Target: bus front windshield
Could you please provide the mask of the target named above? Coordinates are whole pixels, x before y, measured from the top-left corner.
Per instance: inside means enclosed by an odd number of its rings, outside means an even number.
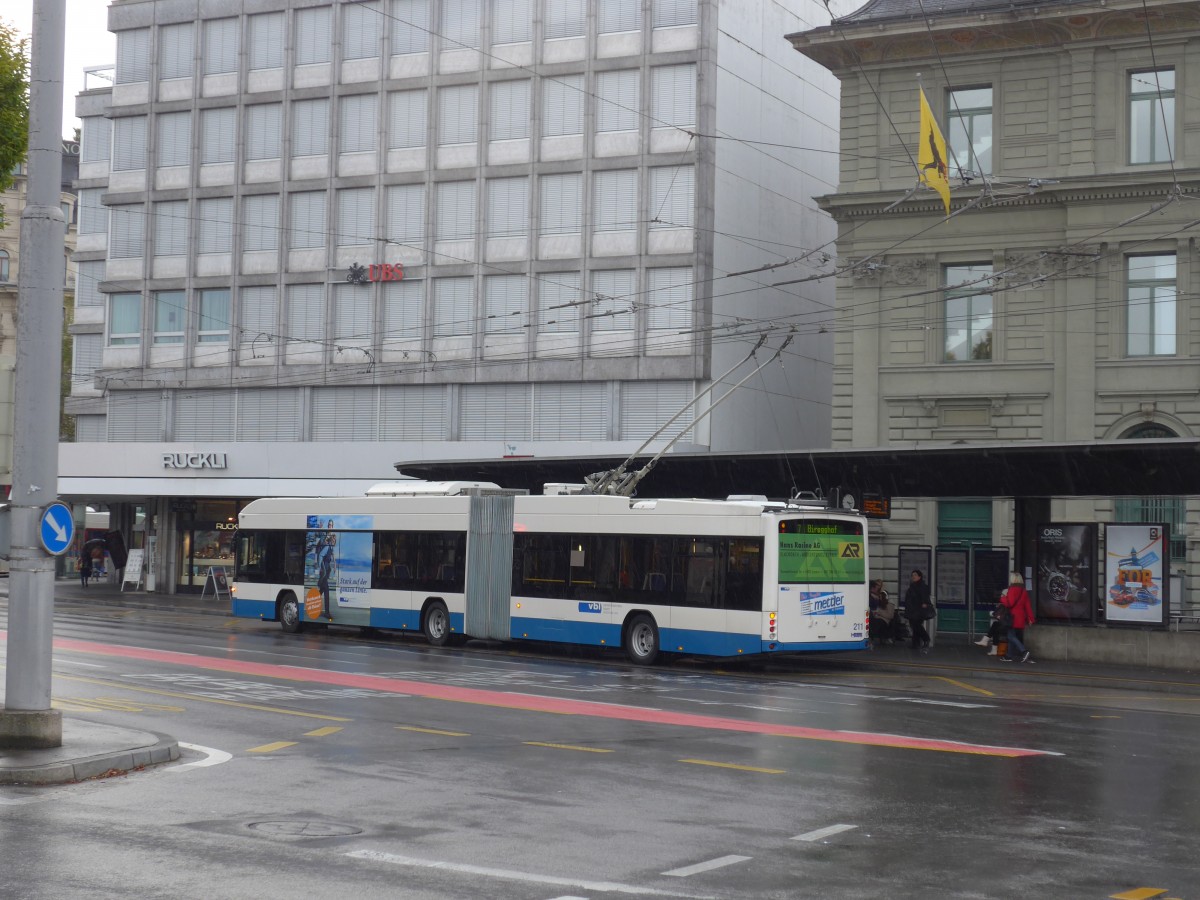
[[[830,519],[786,519],[779,522],[779,584],[863,584],[866,579],[865,536],[861,522]]]

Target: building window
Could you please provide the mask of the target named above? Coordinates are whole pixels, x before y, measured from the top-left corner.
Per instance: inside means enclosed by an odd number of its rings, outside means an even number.
[[[291,194],[290,205],[291,210],[289,244],[289,249],[322,248],[326,245],[326,195],[324,191],[316,191]]]
[[[296,101],[292,106],[292,157],[320,156],[328,153],[329,139],[329,99],[324,99]]]
[[[658,28],[697,24],[699,16],[697,0],[653,0],[653,27]]]
[[[675,332],[682,332],[692,327],[693,319],[694,275],[691,267],[647,269],[646,300],[648,329]]]
[[[279,197],[273,194],[247,196],[243,200],[243,251],[277,251],[279,244],[280,218],[279,213]]]
[[[485,332],[489,334],[508,333],[521,333],[525,325],[525,315],[528,304],[528,279],[522,275],[497,275],[484,277]]]
[[[201,254],[221,254],[230,253],[232,248],[233,218],[233,198],[200,199],[197,204],[198,231],[197,252]]]
[[[154,204],[154,257],[182,257],[187,255],[188,231],[188,202],[184,200],[163,202]]]
[[[640,72],[636,70],[597,73],[595,81],[596,105],[596,132],[634,131],[638,129],[640,117]]]
[[[441,88],[438,93],[438,145],[456,145],[476,142],[478,134],[478,94],[476,86],[468,85]]]
[[[194,61],[194,30],[192,22],[162,26],[159,31],[159,60],[158,77],[163,80],[191,77],[193,73]]]
[[[654,167],[650,171],[651,198],[650,229],[691,228],[694,224],[694,166],[689,166]]]
[[[430,4],[428,0],[393,0],[392,9],[392,55],[403,55],[428,52],[431,34]]]
[[[121,84],[145,82],[149,80],[150,60],[150,28],[140,28],[117,32],[117,48],[114,78],[116,84]]]
[[[277,292],[274,286],[242,287],[239,292],[239,306],[241,319],[240,334],[241,343],[253,346],[261,341],[265,344],[273,343],[276,336],[277,327]]]
[[[137,293],[112,294],[109,299],[108,334],[108,346],[140,346],[142,301],[141,295]]]
[[[423,334],[424,308],[424,282],[406,280],[399,282],[391,282],[383,284],[383,341],[386,347],[389,342],[404,341],[420,341]]]
[[[583,189],[582,175],[578,173],[557,175],[545,175],[540,178],[540,229],[542,234],[580,234],[582,229]]]
[[[949,139],[951,163],[959,177],[967,180],[974,175],[992,175],[993,100],[991,87],[974,88],[949,91],[948,113]]]
[[[154,322],[153,345],[183,344],[186,307],[185,293],[181,291],[160,291],[155,294],[154,307]]]
[[[421,248],[425,239],[425,189],[423,183],[414,185],[396,185],[387,187],[387,240],[392,243]]]
[[[239,35],[239,21],[236,17],[204,21],[203,74],[208,75],[234,73],[238,71]]]
[[[0,250],[0,283],[8,283],[10,279],[10,254],[5,250]]]
[[[324,286],[320,284],[309,284],[305,285],[292,285],[287,288],[286,303],[286,340],[293,342],[304,342],[315,343],[320,341],[324,334]]]
[[[369,287],[352,284],[344,284],[335,286],[334,303],[334,329],[333,336],[335,341],[349,341],[368,342],[372,340],[375,332],[373,292]]]
[[[329,62],[332,42],[331,25],[331,6],[300,9],[295,12],[296,44],[295,49],[295,64],[299,66],[325,63]]]
[[[538,282],[538,317],[537,328],[539,332],[547,334],[556,333],[576,333],[580,330],[581,280],[580,274],[576,272],[556,272],[542,275]]]
[[[480,48],[482,12],[480,0],[441,0],[441,48],[445,51],[454,51],[468,48],[475,49]]]
[[[145,169],[146,163],[146,116],[137,116],[117,119],[114,124],[114,140],[112,166],[114,171],[129,171]]]
[[[586,24],[586,0],[546,0],[545,19],[545,37],[549,39],[570,38],[584,35]]]
[[[338,247],[370,245],[374,239],[374,207],[375,191],[371,188],[354,188],[337,191],[337,212],[338,220],[336,242]]]
[[[236,110],[232,107],[201,110],[200,119],[201,165],[207,165],[231,163],[235,161],[236,141]]]
[[[248,62],[250,70],[282,69],[284,60],[284,12],[273,12],[252,15],[248,16],[249,58]]]
[[[993,300],[990,293],[992,266],[985,264],[944,266],[945,325],[945,361],[991,360],[993,355]]]
[[[144,205],[140,204],[133,204],[125,206],[110,207],[110,226],[109,259],[124,259],[141,258],[143,254],[145,219]]]
[[[542,136],[583,135],[584,110],[583,75],[564,75],[543,79]]]
[[[472,181],[462,182],[443,182],[436,185],[437,196],[436,207],[437,218],[435,238],[440,241],[468,240],[473,239],[475,232],[476,183]]]
[[[427,140],[427,117],[428,95],[426,90],[393,92],[389,96],[390,117],[388,131],[388,149],[402,149],[426,146]]]
[[[473,279],[469,277],[439,278],[433,281],[433,334],[434,338],[469,335],[473,333],[472,305],[473,297]]]
[[[380,54],[379,44],[383,21],[379,3],[374,2],[345,4],[343,8],[343,59],[361,59],[378,58]]]
[[[630,331],[634,326],[633,309],[636,287],[636,273],[632,270],[612,270],[592,272],[592,302],[589,309],[584,310],[585,317],[591,320],[591,331],[598,332]]]
[[[525,42],[530,41],[532,36],[532,0],[492,0],[492,43],[496,45]]]
[[[640,31],[642,26],[642,5],[641,0],[609,0],[599,4],[597,11],[597,26],[599,33],[603,34]]]
[[[597,232],[634,231],[637,221],[638,174],[635,169],[595,172],[593,203],[593,229]]]
[[[159,167],[181,167],[188,166],[190,161],[191,133],[191,115],[188,111],[158,115],[158,145],[157,152]]]
[[[378,100],[376,94],[365,94],[343,97],[339,102],[339,153],[375,152],[378,142],[377,126],[378,110]]]
[[[491,86],[489,123],[491,129],[490,138],[493,141],[524,139],[530,136],[530,80],[524,80],[495,82]]]
[[[246,160],[262,160],[279,159],[281,155],[282,131],[282,104],[261,104],[246,107]]]
[[[90,116],[82,119],[80,163],[96,163],[109,161],[111,152],[111,120],[100,116]]]
[[[500,238],[526,236],[529,228],[529,180],[525,177],[491,179],[487,180],[487,234],[489,238]]]
[[[228,343],[230,328],[230,291],[226,289],[213,289],[198,291],[198,318],[197,339],[198,343]]]
[[[1173,158],[1175,107],[1175,73],[1172,68],[1129,73],[1129,105],[1130,135],[1129,156],[1131,164],[1146,164],[1170,162]]]
[[[1176,258],[1174,254],[1131,256],[1127,258],[1127,351],[1129,356],[1173,355],[1176,351],[1177,316],[1176,311]]]
[[[691,127],[696,124],[697,114],[696,86],[697,82],[697,69],[695,63],[651,68],[651,127]]]

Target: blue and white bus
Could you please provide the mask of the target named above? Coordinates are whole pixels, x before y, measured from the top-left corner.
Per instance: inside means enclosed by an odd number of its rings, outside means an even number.
[[[649,666],[662,652],[727,657],[785,652],[866,649],[868,620],[867,521],[855,513],[762,500],[642,500],[603,495],[512,495],[493,485],[451,483],[414,486],[401,482],[376,486],[363,498],[276,498],[253,501],[240,512],[232,608],[236,616],[279,621],[286,632],[298,631],[311,622],[419,632],[433,645],[472,638],[622,647],[632,662]]]

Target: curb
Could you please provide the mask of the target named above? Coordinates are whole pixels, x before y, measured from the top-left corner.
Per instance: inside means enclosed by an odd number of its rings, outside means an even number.
[[[43,785],[73,783],[97,777],[116,770],[121,774],[126,774],[136,769],[178,760],[180,756],[179,746],[176,740],[160,733],[144,732],[155,739],[154,745],[131,747],[75,759],[69,759],[41,764],[0,766],[0,784],[15,785]],[[46,750],[29,750],[21,753],[45,756]]]

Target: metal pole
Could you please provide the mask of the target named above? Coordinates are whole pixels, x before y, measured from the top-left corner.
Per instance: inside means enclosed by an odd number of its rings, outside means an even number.
[[[8,624],[5,709],[0,715],[0,745],[53,748],[62,744],[61,714],[51,710],[52,638],[54,590],[54,558],[40,545],[40,520],[45,507],[57,497],[58,442],[65,224],[59,203],[61,186],[65,0],[34,0],[31,63],[27,203],[21,216],[13,441],[12,538]]]

